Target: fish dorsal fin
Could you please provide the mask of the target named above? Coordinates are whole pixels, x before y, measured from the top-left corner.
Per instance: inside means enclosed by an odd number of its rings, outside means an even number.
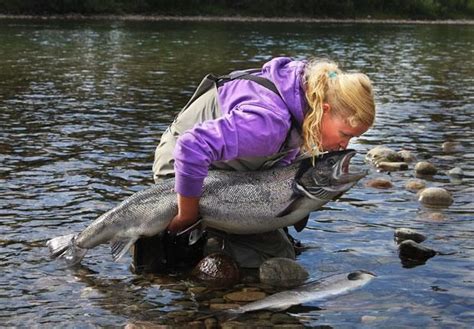
[[[130,248],[136,241],[138,239],[132,238],[119,238],[111,241],[110,245],[111,249],[112,256],[114,261],[118,261]]]

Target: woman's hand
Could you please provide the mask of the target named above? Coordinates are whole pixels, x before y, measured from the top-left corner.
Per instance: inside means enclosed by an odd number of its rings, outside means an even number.
[[[174,234],[179,233],[193,224],[198,220],[199,214],[199,197],[187,197],[177,194],[178,208],[178,213],[172,220],[168,226],[168,231]]]

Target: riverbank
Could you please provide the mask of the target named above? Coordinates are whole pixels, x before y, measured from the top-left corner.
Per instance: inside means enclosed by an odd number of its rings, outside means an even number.
[[[316,24],[320,23],[341,24],[408,24],[431,25],[474,25],[474,20],[421,20],[399,19],[384,19],[362,18],[345,19],[325,18],[289,17],[263,17],[241,16],[183,16],[145,15],[80,15],[76,14],[68,15],[4,15],[0,14],[0,19],[48,20],[106,20],[129,21],[172,21],[195,22],[257,22],[280,23],[311,23]]]

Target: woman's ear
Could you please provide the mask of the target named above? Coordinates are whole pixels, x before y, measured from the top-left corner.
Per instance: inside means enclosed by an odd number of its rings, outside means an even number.
[[[329,113],[331,109],[331,106],[327,103],[323,103],[323,107],[322,105],[323,111],[325,113]]]

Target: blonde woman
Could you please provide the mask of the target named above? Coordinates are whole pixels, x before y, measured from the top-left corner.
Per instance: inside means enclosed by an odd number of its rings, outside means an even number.
[[[197,221],[199,214],[199,201],[204,179],[209,171],[215,168],[234,170],[259,170],[271,167],[289,165],[302,151],[315,155],[319,152],[345,149],[351,139],[365,133],[374,122],[375,108],[371,82],[366,75],[359,73],[345,73],[333,62],[326,60],[296,61],[281,56],[265,63],[261,69],[246,71],[237,71],[227,76],[217,78],[208,76],[202,81],[195,94],[164,134],[156,151],[153,172],[156,181],[174,175],[179,211],[169,225],[169,232],[176,233],[182,231]],[[294,249],[283,230],[266,234],[238,236],[222,233],[224,251],[231,255],[242,267],[257,267],[266,259],[272,257],[295,258]]]

